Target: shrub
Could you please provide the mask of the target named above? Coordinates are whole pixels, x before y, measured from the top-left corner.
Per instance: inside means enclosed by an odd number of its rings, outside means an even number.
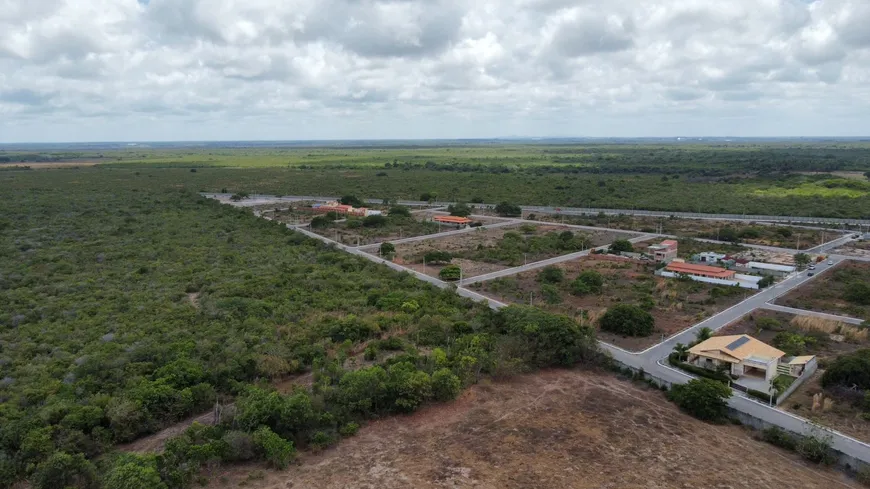
[[[633,252],[634,248],[631,242],[625,239],[620,239],[615,241],[611,244],[609,248],[609,252],[614,254],[618,254],[622,252]]]
[[[847,285],[843,295],[844,299],[850,302],[861,305],[870,305],[870,283],[855,281]]]
[[[805,436],[799,440],[796,447],[796,451],[805,459],[815,463],[828,465],[835,462],[835,457],[831,451],[830,440],[827,438],[820,438],[813,436]]]
[[[593,331],[590,327],[582,326],[567,316],[551,314],[537,308],[526,306],[510,306],[500,310],[496,319],[500,331],[514,339],[517,347],[513,354],[517,358],[521,358],[526,365],[539,368],[553,366],[570,366],[583,361],[598,361],[601,357]]]
[[[251,435],[242,431],[233,430],[228,432],[221,438],[226,445],[226,451],[223,457],[227,461],[238,462],[251,460],[255,458],[257,447]]]
[[[461,268],[457,265],[448,265],[441,269],[439,273],[439,277],[443,280],[448,281],[456,281],[460,280],[461,276]]]
[[[387,217],[379,214],[376,214],[367,216],[363,219],[362,223],[364,227],[381,227],[387,224]]]
[[[752,389],[748,389],[747,394],[766,403],[771,404],[771,403],[776,404],[776,396],[771,397],[769,393]]]
[[[339,433],[345,437],[355,436],[361,426],[357,423],[353,422],[349,422],[344,425],[339,429]]]
[[[771,275],[765,275],[758,283],[759,287],[762,288],[766,288],[772,285],[775,281],[774,277]]]
[[[416,369],[414,365],[409,362],[402,362],[389,366],[387,387],[393,402],[394,409],[401,412],[411,412],[432,396],[432,382],[430,376],[425,372]]]
[[[732,393],[730,388],[722,383],[707,379],[694,379],[683,385],[675,384],[668,393],[669,399],[674,402],[682,409],[688,413],[700,419],[710,421],[719,421],[725,418],[727,413],[727,399],[731,397]]]
[[[451,216],[463,217],[467,217],[471,215],[472,211],[471,207],[464,203],[457,203],[448,205],[447,210]]]
[[[392,206],[388,212],[388,217],[411,217],[411,213],[408,207],[404,206]]]
[[[598,271],[592,270],[587,270],[582,272],[581,272],[572,284],[572,289],[577,284],[581,284],[585,285],[586,293],[600,293],[604,284],[604,277]]]
[[[562,298],[559,290],[556,286],[546,283],[541,285],[541,293],[544,300],[547,304],[558,304],[562,302]]]
[[[537,277],[539,281],[544,283],[551,284],[561,283],[564,279],[564,273],[562,269],[556,266],[551,265],[545,267],[539,272]]]
[[[425,253],[424,257],[424,261],[428,264],[435,264],[448,263],[452,260],[452,256],[449,252],[436,250]]]
[[[111,468],[104,478],[101,485],[102,489],[167,489],[166,484],[161,480],[160,475],[153,463],[145,460],[133,460],[131,461],[126,459]]]
[[[283,469],[287,467],[295,454],[295,449],[292,442],[285,440],[275,433],[268,426],[262,426],[255,431],[252,438],[255,445],[265,460],[266,460],[276,468]]]
[[[501,202],[495,206],[495,212],[499,215],[505,217],[516,217],[521,216],[522,210],[520,206],[506,202]]]
[[[870,389],[870,349],[863,349],[849,354],[840,356],[829,365],[821,377],[821,382],[823,387],[843,386],[851,389],[853,385],[862,390],[866,390]]]
[[[354,207],[364,207],[365,203],[357,197],[353,195],[348,195],[341,197],[340,202],[343,205],[348,205]]]
[[[433,373],[431,378],[432,382],[432,391],[434,399],[444,402],[454,399],[458,396],[461,390],[461,380],[449,368],[441,368]]]
[[[599,324],[602,330],[628,336],[648,336],[653,332],[655,322],[653,317],[646,311],[637,306],[625,304],[619,304],[610,308],[599,320]]]
[[[328,217],[321,215],[313,217],[310,223],[311,228],[315,229],[320,228],[324,228],[329,226],[333,223]]]
[[[770,427],[762,431],[762,440],[778,447],[793,451],[797,448],[797,442],[793,436],[778,427]]]
[[[383,242],[380,246],[379,250],[381,255],[386,256],[393,254],[396,250],[394,245],[393,244],[388,242]]]
[[[35,489],[67,489],[71,488],[82,489],[97,488],[97,477],[93,465],[81,454],[72,455],[62,452],[55,452],[47,459],[38,465],[30,481]]]
[[[680,368],[695,375],[728,384],[730,382],[730,378],[725,374],[721,372],[710,370],[680,361],[678,353],[674,352],[668,356],[669,363],[673,366]]]
[[[779,330],[783,328],[781,322],[774,318],[768,317],[760,317],[755,322],[756,326],[760,329],[775,330]]]

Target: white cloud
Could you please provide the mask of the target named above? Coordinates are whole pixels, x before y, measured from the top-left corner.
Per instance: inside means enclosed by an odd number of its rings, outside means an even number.
[[[427,137],[482,137],[506,135],[853,135],[870,133],[870,21],[870,2],[859,0],[511,0],[0,0],[0,140],[283,139]]]

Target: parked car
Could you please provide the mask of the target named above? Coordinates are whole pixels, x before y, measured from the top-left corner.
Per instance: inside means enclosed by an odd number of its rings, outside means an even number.
[[[833,265],[835,263],[831,260],[828,260],[827,264],[829,265]]]
[[[816,266],[814,265],[809,265],[809,270],[815,270],[816,268]]]
[[[811,276],[810,277],[815,275],[815,272],[809,271],[811,272],[808,272],[807,276]]]

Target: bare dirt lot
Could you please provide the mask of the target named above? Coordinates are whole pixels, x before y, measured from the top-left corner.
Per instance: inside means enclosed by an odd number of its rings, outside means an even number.
[[[656,320],[656,330],[650,337],[624,337],[600,331],[598,335],[601,340],[633,351],[642,350],[659,342],[662,335],[669,336],[685,329],[702,320],[743,300],[746,294],[745,290],[728,287],[719,287],[693,281],[682,281],[654,276],[654,263],[600,255],[595,255],[555,265],[564,272],[563,282],[547,287],[539,281],[540,269],[472,285],[474,290],[501,301],[528,304],[530,300],[537,306],[555,312],[569,315],[579,321],[594,325],[607,308],[619,303],[637,304],[647,308]],[[601,294],[590,293],[578,296],[571,293],[571,283],[582,271],[594,270],[601,274],[605,281]]]
[[[605,374],[558,370],[520,377],[511,382],[474,386],[453,403],[431,407],[408,417],[393,417],[364,426],[357,436],[319,454],[304,454],[297,465],[280,472],[253,465],[239,466],[211,475],[210,489],[242,486],[257,489],[407,489],[450,488],[515,489],[752,488],[780,488],[823,489],[859,487],[841,473],[801,461],[793,454],[758,441],[744,428],[732,425],[709,425],[681,413],[658,392]]]
[[[864,319],[870,319],[870,306],[864,305],[854,299],[850,300],[850,290],[857,284],[870,284],[870,262],[862,262],[849,260],[843,262],[815,279],[790,292],[776,301],[778,304],[801,309],[819,311],[839,315]],[[863,294],[859,293],[859,300],[865,301]]]
[[[545,259],[572,253],[593,247],[609,244],[618,239],[628,239],[637,235],[623,232],[597,231],[583,231],[556,225],[542,225],[520,224],[488,229],[475,229],[465,233],[400,244],[396,245],[395,262],[432,276],[437,276],[443,265],[433,266],[428,264],[424,267],[422,261],[425,254],[432,251],[442,251],[450,253],[453,257],[451,263],[461,265],[464,279]]]
[[[859,241],[851,241],[844,246],[841,247],[834,250],[834,253],[851,256],[866,258],[870,258],[870,241],[863,240]]]

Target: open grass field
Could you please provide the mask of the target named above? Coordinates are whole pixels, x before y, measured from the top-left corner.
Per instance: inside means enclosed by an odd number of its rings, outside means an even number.
[[[253,464],[215,472],[208,489],[245,486],[254,489],[329,489],[360,488],[403,489],[407,488],[556,489],[726,488],[745,489],[796,487],[803,489],[858,488],[857,484],[837,472],[801,461],[796,455],[756,440],[743,427],[703,423],[680,412],[657,391],[595,372],[554,370],[520,377],[512,381],[475,386],[453,403],[424,410],[409,417],[387,419],[363,428],[357,436],[321,453],[303,456],[297,464],[279,473]]]
[[[823,312],[862,319],[870,320],[870,263],[850,260],[843,262],[833,269],[825,273],[820,277],[803,285],[777,300],[778,304],[796,308]]]
[[[640,351],[661,341],[662,334],[666,337],[678,332],[744,299],[745,290],[710,285],[697,282],[654,277],[654,263],[596,255],[554,265],[563,271],[564,279],[555,285],[542,282],[540,269],[471,285],[475,291],[507,303],[530,303],[550,311],[569,315],[582,323],[596,326],[597,319],[611,306],[623,303],[641,305],[655,318],[655,331],[649,337],[625,337],[602,331],[597,332],[600,340],[634,351]],[[577,294],[572,291],[572,283],[580,273],[587,271],[599,272],[604,280],[601,292]]]

